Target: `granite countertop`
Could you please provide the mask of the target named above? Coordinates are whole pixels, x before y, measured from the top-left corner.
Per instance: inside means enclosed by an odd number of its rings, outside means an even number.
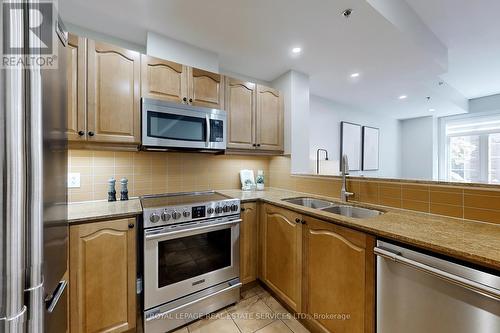
[[[339,203],[338,199],[294,191],[271,188],[262,191],[220,190],[216,192],[239,199],[243,202],[258,201],[265,202],[343,226],[359,230],[383,238],[411,245],[498,270],[500,266],[500,225],[453,218],[436,215],[374,205],[349,203],[357,206],[373,208],[386,212],[381,215],[366,219],[356,219],[288,203],[281,199],[304,196],[320,198]],[[104,201],[95,201],[76,203],[69,203],[68,208],[68,222],[72,224],[134,216],[142,214],[142,207],[139,198],[133,198],[127,201],[108,202]]]
[[[97,220],[112,219],[123,217],[128,217],[142,214],[142,206],[139,198],[131,198],[130,200],[124,201],[106,202],[108,201],[93,201],[73,203],[68,203],[68,224],[78,223],[89,222]]]
[[[338,202],[340,200],[294,191],[269,188],[264,191],[258,191],[224,190],[219,192],[232,197],[240,199],[244,202],[259,200],[340,225],[363,231],[377,236],[422,248],[463,260],[495,269],[500,269],[500,225],[446,217],[442,216],[374,205],[350,203],[354,205],[382,210],[385,214],[366,219],[355,219],[334,214],[285,202],[281,199],[303,196],[322,198],[331,201]]]

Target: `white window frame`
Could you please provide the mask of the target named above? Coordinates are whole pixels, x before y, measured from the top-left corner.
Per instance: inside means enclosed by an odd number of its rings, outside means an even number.
[[[448,181],[449,162],[449,151],[450,137],[455,137],[473,135],[479,135],[480,139],[479,148],[480,146],[480,182],[489,182],[489,176],[488,172],[489,164],[489,155],[488,134],[499,133],[500,131],[471,131],[469,132],[446,136],[446,127],[449,123],[462,122],[460,121],[466,122],[473,119],[496,116],[500,117],[500,111],[497,112],[485,112],[445,117],[439,118],[439,133],[438,166],[439,179],[441,180]]]

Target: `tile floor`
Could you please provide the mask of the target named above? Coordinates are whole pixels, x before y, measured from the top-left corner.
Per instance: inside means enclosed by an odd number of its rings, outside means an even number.
[[[257,286],[242,293],[242,300],[238,303],[205,318],[173,332],[176,333],[280,333],[308,333],[309,331],[296,320],[280,303],[261,287]]]

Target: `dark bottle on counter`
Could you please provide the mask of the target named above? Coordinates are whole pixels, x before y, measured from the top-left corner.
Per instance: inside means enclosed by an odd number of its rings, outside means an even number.
[[[121,192],[120,190],[121,197],[120,195],[120,200],[124,201],[129,199],[128,194],[128,179],[126,178],[122,178],[120,181],[121,187]]]
[[[115,185],[116,181],[112,176],[108,181],[108,202],[111,202],[116,201],[116,194]]]

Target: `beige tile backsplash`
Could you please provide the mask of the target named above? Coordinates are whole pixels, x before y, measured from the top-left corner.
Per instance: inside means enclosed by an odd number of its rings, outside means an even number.
[[[129,196],[138,196],[146,194],[215,189],[233,189],[240,188],[239,171],[243,169],[264,170],[265,175],[268,176],[269,157],[229,155],[215,155],[195,153],[153,152],[123,152],[80,150],[69,150],[68,172],[80,172],[81,181],[80,188],[69,188],[69,202],[107,199],[107,181],[112,175],[117,181],[117,197],[120,191],[119,180],[123,177],[129,178]]]
[[[239,173],[241,169],[265,170],[266,186],[281,188],[339,198],[341,183],[340,178],[290,175],[290,157],[269,157],[230,155],[216,155],[195,153],[133,152],[123,152],[80,150],[69,150],[68,171],[81,173],[81,187],[69,189],[69,202],[107,199],[107,181],[112,175],[117,181],[117,195],[119,195],[119,180],[123,177],[129,178],[129,196],[136,196],[172,192],[226,189],[240,189]],[[449,216],[500,224],[500,189],[487,189],[470,185],[459,186],[453,185],[447,186],[415,183],[410,181],[372,180],[365,180],[358,178],[351,178],[348,183],[349,189],[356,194],[350,200]]]

